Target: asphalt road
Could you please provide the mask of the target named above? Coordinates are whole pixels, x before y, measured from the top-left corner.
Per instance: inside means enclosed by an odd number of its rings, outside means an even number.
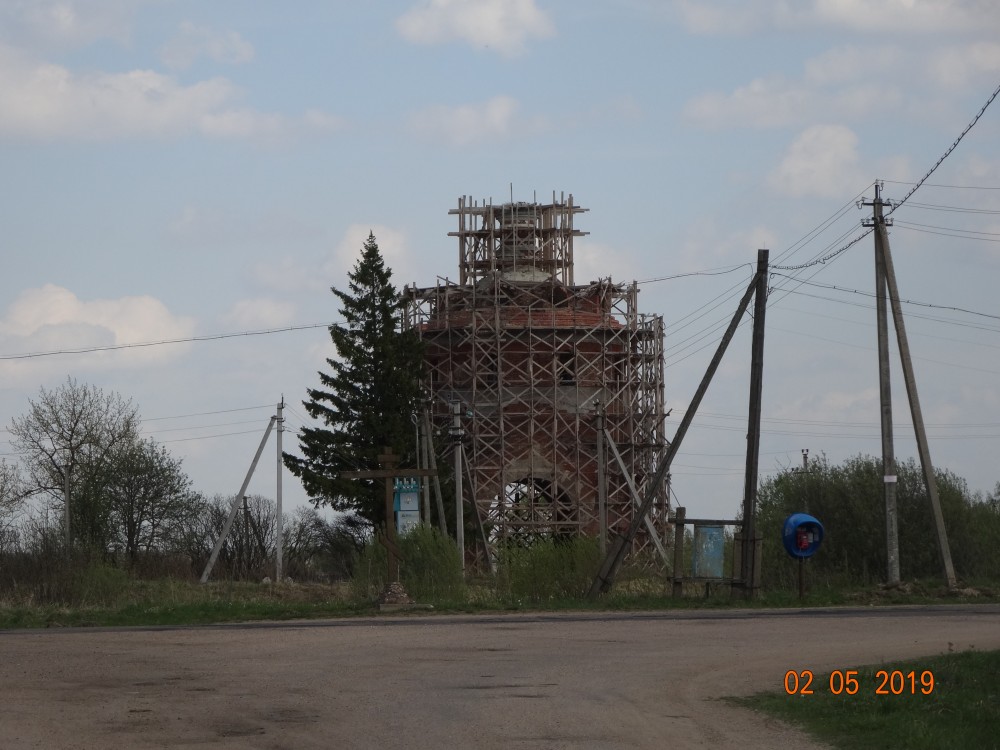
[[[1000,648],[1000,605],[792,610],[788,611],[693,611],[662,613],[382,617],[314,622],[181,628],[83,629],[0,632],[0,748],[25,748],[399,748],[728,748],[819,747],[796,731],[716,699],[781,687],[786,670],[819,671],[937,654],[951,650]]]

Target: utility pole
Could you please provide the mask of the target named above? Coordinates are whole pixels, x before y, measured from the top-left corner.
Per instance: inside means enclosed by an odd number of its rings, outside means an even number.
[[[277,415],[276,419],[277,431],[276,437],[277,451],[276,468],[277,472],[276,489],[276,547],[275,570],[275,582],[280,584],[283,574],[283,529],[282,506],[282,482],[283,460],[282,444],[284,399],[282,393],[281,400],[277,405]]]
[[[875,199],[863,204],[873,206],[871,225],[875,227],[874,240],[879,380],[880,410],[884,498],[886,526],[887,584],[893,586],[900,584],[898,536],[897,483],[892,417],[887,300],[886,296],[885,249],[887,242],[887,226],[891,225],[891,220],[883,217],[883,203],[880,193],[880,183],[875,182]]]
[[[234,497],[229,514],[222,530],[213,548],[212,552],[200,579],[201,583],[206,584],[232,526],[241,504],[241,500],[244,496],[254,473],[271,431],[276,421],[276,416],[271,416],[266,429],[240,489]]]
[[[599,540],[599,549],[602,556],[606,555],[607,551],[607,489],[606,466],[606,454],[604,436],[605,418],[603,405],[598,400],[595,404],[595,416],[597,436],[597,470],[598,492]]]
[[[450,433],[453,440],[454,449],[455,501],[456,533],[456,542],[460,557],[462,570],[464,574],[465,566],[464,521],[463,492],[462,459],[462,439],[464,431],[461,425],[461,413],[462,403],[455,400],[452,404],[453,425]]]
[[[885,221],[874,223],[876,239],[876,252],[880,255],[891,308],[906,390],[924,479],[931,505],[944,572],[946,586],[954,589],[957,583],[942,513],[938,490],[922,415],[905,325]],[[880,213],[882,203],[876,182],[876,201],[879,205],[875,210]]]
[[[627,551],[655,500],[658,489],[669,474],[671,464],[680,446],[717,369],[748,307],[750,300],[762,285],[766,291],[766,265],[765,261],[764,280],[760,281],[761,270],[759,262],[757,272],[746,290],[688,407],[686,412],[647,486],[646,494],[640,507],[636,510],[624,535],[616,536],[594,579],[588,594],[591,598],[608,591],[611,587]]]
[[[434,441],[434,433],[429,411],[426,407],[423,414],[425,433],[427,444],[427,468],[433,484],[438,520],[439,529],[443,535],[447,536],[447,530],[442,493],[437,468],[437,462]]]
[[[743,525],[742,532],[743,543],[742,547],[741,576],[745,599],[753,598],[759,583],[756,579],[756,535],[755,522],[761,427],[765,319],[767,296],[768,266],[769,251],[761,248],[758,253],[754,295],[754,313],[751,358],[751,370],[745,484],[742,514]]]
[[[248,498],[245,494],[242,498],[243,522],[242,536],[243,550],[243,560],[244,574],[248,580],[250,576],[250,539]]]
[[[70,499],[71,463],[68,463],[63,466],[64,492],[64,522],[65,544],[68,553],[71,548],[71,540]]]

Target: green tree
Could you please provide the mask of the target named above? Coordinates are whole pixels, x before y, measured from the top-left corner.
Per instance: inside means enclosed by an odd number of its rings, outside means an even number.
[[[323,422],[326,427],[304,428],[299,434],[302,457],[285,453],[285,465],[299,478],[314,504],[326,504],[339,511],[353,511],[375,527],[385,523],[383,480],[346,480],[340,476],[343,471],[378,468],[378,455],[387,447],[412,466],[414,455],[412,414],[416,410],[420,394],[419,382],[422,365],[422,348],[414,331],[401,331],[401,298],[391,281],[391,270],[385,264],[375,238],[371,233],[354,268],[349,274],[348,292],[330,288],[339,302],[343,323],[330,326],[330,335],[337,352],[336,358],[327,358],[330,373],[319,372],[320,387],[306,390],[310,399],[302,403],[310,416]]]
[[[884,580],[886,572],[886,532],[881,459],[860,455],[834,466],[824,458],[812,458],[807,471],[786,470],[760,483],[757,529],[764,536],[764,585],[793,587],[796,577],[795,564],[782,549],[781,534],[784,519],[793,512],[807,512],[818,518],[826,528],[823,545],[809,563],[815,573],[834,583],[867,583]],[[1000,503],[971,494],[965,481],[947,469],[935,469],[942,511],[957,575],[972,577],[995,576],[1000,557],[996,542],[1000,537]],[[930,504],[919,465],[912,458],[897,462],[897,501],[901,573],[903,578],[939,578],[942,574],[942,565]]]

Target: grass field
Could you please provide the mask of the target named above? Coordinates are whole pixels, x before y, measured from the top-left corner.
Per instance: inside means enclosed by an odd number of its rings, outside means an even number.
[[[265,620],[312,619],[376,614],[373,600],[358,597],[350,584],[291,583],[278,585],[224,580],[203,585],[185,579],[133,580],[120,571],[95,569],[77,578],[70,598],[52,602],[31,589],[0,597],[0,629],[87,626],[165,626]],[[740,607],[789,608],[822,606],[1000,602],[995,590],[980,588],[975,595],[950,594],[935,583],[901,590],[865,589],[818,589],[801,601],[795,592],[764,592],[752,601],[731,597],[726,589],[705,597],[702,588],[691,588],[681,600],[665,595],[663,583],[647,579],[620,582],[611,594],[592,601],[581,595],[552,595],[530,596],[517,592],[501,593],[487,581],[470,581],[461,599],[420,598],[420,603],[432,605],[436,612],[474,612],[562,610],[614,610],[627,611]]]
[[[902,748],[909,750],[991,749],[1000,747],[1000,652],[965,651],[911,661],[858,668],[855,675],[846,670],[813,676],[810,694],[802,694],[807,680],[801,674],[787,675],[785,690],[730,700],[734,703],[758,710],[803,728],[821,741],[834,747],[855,750]]]

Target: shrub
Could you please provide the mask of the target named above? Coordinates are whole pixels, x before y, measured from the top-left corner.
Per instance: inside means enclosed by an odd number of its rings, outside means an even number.
[[[497,588],[500,595],[510,600],[537,603],[560,599],[586,597],[601,561],[598,540],[587,537],[579,537],[571,540],[551,540],[539,541],[526,548],[511,547],[502,552],[500,556]]]
[[[457,602],[464,601],[467,595],[459,557],[454,541],[436,529],[421,524],[399,539],[399,545],[402,558],[400,562],[400,577],[403,587],[412,598],[425,602],[438,601]],[[387,561],[385,548],[374,539],[363,550],[354,565],[354,573],[351,580],[351,597],[361,601],[372,600],[382,592],[387,583]]]

